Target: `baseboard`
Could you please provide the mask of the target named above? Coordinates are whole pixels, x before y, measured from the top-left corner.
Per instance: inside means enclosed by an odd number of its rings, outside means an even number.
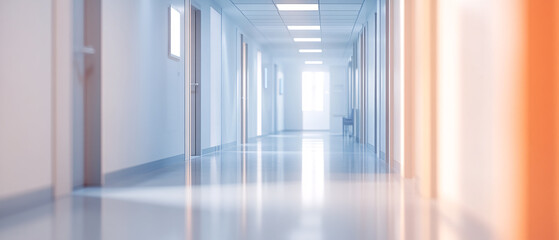
[[[224,144],[222,145],[221,150],[223,150],[236,149],[237,145],[237,142],[235,141],[230,143]]]
[[[52,201],[53,197],[52,192],[53,192],[51,187],[47,187],[21,194],[11,197],[0,199],[0,218],[32,208]]]
[[[374,154],[376,150],[375,148],[372,144],[366,143],[367,150],[372,151]]]
[[[154,161],[139,165],[108,173],[104,175],[104,185],[113,185],[120,182],[131,179],[135,177],[143,175],[151,172],[155,169],[158,169],[178,163],[181,163],[185,161],[184,154],[180,154],[175,156]]]
[[[251,137],[248,138],[247,143],[253,143],[257,141],[259,139],[264,138],[269,136],[271,134],[265,134],[263,135]]]
[[[221,145],[219,145],[217,146],[211,147],[203,149],[202,150],[202,154],[200,155],[206,155],[212,153],[217,152],[221,150]]]

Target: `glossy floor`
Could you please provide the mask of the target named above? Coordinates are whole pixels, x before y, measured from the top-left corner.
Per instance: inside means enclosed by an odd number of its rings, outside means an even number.
[[[0,219],[0,239],[359,239],[491,239],[491,233],[459,210],[422,199],[416,194],[414,180],[402,180],[398,174],[391,173],[384,162],[362,146],[342,137],[318,132],[303,133],[291,132],[261,138],[247,145],[194,159],[189,162],[180,162],[153,170],[150,174],[131,178],[126,181],[99,188],[88,188],[76,191],[73,195],[42,206]]]

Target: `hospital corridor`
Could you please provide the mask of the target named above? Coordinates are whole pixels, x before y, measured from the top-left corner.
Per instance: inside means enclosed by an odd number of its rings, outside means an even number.
[[[0,0],[0,240],[124,240],[271,239],[284,240],[357,239],[402,240],[508,240],[559,239],[559,1],[507,0],[27,0]]]

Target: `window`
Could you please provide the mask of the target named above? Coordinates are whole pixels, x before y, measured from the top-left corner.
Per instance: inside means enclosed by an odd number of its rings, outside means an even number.
[[[316,112],[324,112],[325,90],[325,72],[303,72],[302,77],[302,111],[307,112],[313,111]]]
[[[169,57],[176,59],[180,59],[182,50],[181,47],[181,14],[179,10],[172,7],[169,7]]]

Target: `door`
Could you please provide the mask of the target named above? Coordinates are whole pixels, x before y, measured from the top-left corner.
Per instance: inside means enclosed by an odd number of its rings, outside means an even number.
[[[276,82],[278,75],[278,68],[276,64],[274,64],[273,67],[273,74],[271,86],[272,86],[272,99],[273,113],[272,118],[273,124],[272,133],[276,133],[278,130],[278,119],[277,93],[277,86]]]
[[[191,156],[197,156],[201,155],[201,91],[200,87],[201,73],[201,11],[193,7],[191,9],[191,22],[192,30],[190,35],[191,41],[191,73],[190,87],[191,120],[190,118],[191,137],[190,141],[191,145]]]
[[[73,66],[73,114],[72,118],[73,132],[73,187],[78,188],[84,186],[98,186],[102,184],[101,169],[101,33],[101,0],[74,0],[73,19],[74,23],[73,32],[73,43],[74,47]]]
[[[241,35],[241,143],[247,143],[248,134],[248,130],[247,126],[248,122],[248,80],[248,44],[245,42],[244,35]]]

